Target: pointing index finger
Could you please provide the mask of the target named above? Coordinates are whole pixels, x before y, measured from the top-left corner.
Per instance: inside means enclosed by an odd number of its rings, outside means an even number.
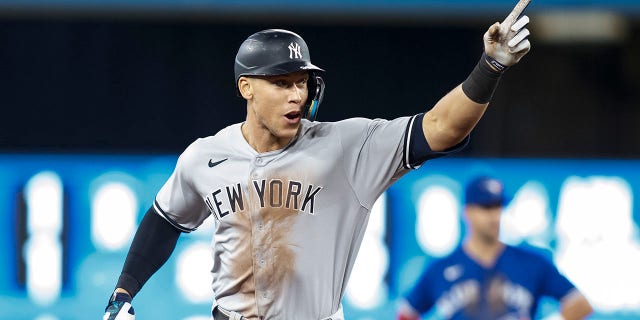
[[[516,5],[514,8],[501,24],[502,25],[507,28],[507,29],[511,27],[529,4],[532,0],[520,0]]]

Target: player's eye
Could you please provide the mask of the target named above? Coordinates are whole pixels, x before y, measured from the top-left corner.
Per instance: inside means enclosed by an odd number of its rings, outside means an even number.
[[[281,79],[277,80],[276,79],[273,83],[277,86],[279,87],[286,88],[290,86],[290,83],[288,81]]]
[[[302,88],[306,86],[308,81],[308,79],[306,78],[305,78],[298,80],[296,83],[296,85],[300,88]]]

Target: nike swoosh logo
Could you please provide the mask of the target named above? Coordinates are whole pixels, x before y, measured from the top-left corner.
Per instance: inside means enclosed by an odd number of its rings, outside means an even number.
[[[212,159],[209,160],[208,165],[210,168],[213,167],[214,167],[218,165],[227,160],[229,159],[227,158],[214,162],[212,162]]]

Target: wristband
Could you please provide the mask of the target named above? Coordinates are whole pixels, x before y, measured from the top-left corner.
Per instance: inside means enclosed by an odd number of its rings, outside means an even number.
[[[501,72],[503,72],[509,67],[502,64],[493,58],[489,56],[485,53],[483,53],[482,58],[484,58],[487,63],[496,71]]]
[[[480,104],[484,104],[490,101],[497,86],[503,71],[508,68],[484,53],[483,54],[478,63],[474,69],[462,84],[462,89],[466,96],[473,101]]]
[[[132,299],[127,293],[121,292],[114,292],[109,302],[127,302],[131,303]]]

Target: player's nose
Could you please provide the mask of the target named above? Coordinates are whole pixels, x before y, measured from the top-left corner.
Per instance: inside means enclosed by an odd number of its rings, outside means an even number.
[[[301,103],[303,96],[302,88],[298,88],[300,87],[294,85],[290,91],[289,98],[290,101],[294,103]]]

